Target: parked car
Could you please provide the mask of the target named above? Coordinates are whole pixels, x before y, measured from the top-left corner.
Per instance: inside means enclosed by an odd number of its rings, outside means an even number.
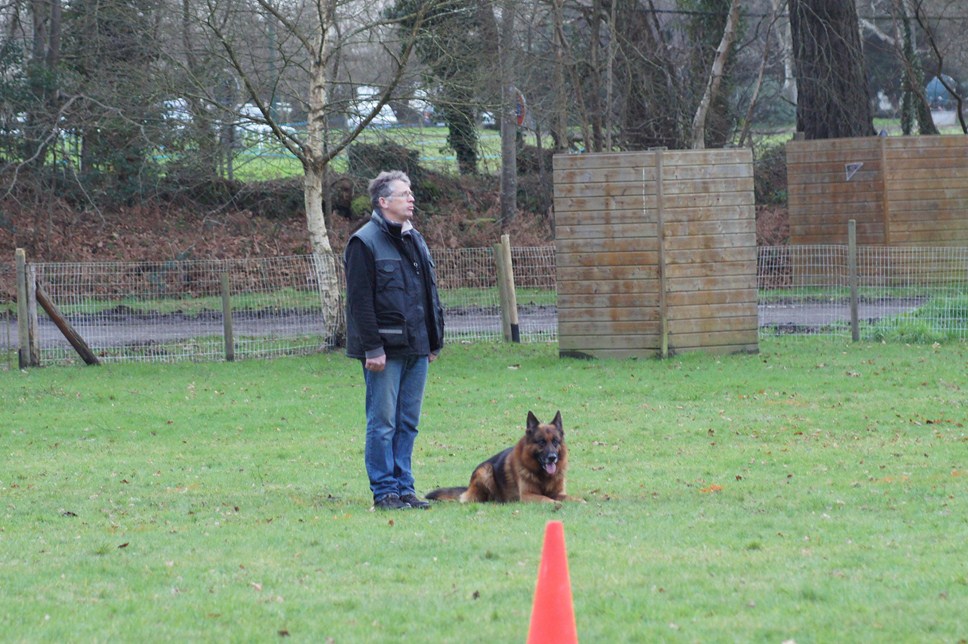
[[[347,127],[352,128],[358,127],[365,117],[373,111],[378,103],[375,101],[364,101],[355,104],[346,119]],[[370,126],[381,127],[391,127],[398,124],[398,120],[395,114],[389,105],[384,105],[369,123]]]

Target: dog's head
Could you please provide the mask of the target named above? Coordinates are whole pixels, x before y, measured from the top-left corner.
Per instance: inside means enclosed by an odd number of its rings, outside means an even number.
[[[554,475],[558,470],[559,465],[564,463],[566,452],[560,411],[558,411],[551,423],[541,423],[529,410],[525,435],[530,454],[548,475]]]

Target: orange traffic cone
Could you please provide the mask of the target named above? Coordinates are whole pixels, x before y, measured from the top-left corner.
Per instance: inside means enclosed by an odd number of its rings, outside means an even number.
[[[564,535],[563,523],[559,521],[549,521],[546,526],[546,530],[531,616],[527,644],[560,644],[578,641],[573,605]]]

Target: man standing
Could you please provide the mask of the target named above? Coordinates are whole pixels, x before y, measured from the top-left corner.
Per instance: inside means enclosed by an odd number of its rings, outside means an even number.
[[[424,239],[413,227],[414,198],[407,175],[399,170],[381,173],[369,183],[369,193],[374,210],[369,221],[350,238],[344,256],[347,285],[347,356],[361,360],[364,370],[366,427],[365,464],[376,509],[427,508],[429,504],[416,496],[411,463],[429,364],[436,358],[443,346],[443,312],[439,299],[433,262]]]

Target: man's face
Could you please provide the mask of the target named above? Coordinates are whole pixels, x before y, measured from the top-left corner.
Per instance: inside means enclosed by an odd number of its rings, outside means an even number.
[[[386,218],[395,223],[401,224],[412,219],[414,207],[414,198],[409,185],[402,181],[396,180],[389,183],[389,185],[392,191],[390,197],[381,197],[379,201],[381,209]]]

